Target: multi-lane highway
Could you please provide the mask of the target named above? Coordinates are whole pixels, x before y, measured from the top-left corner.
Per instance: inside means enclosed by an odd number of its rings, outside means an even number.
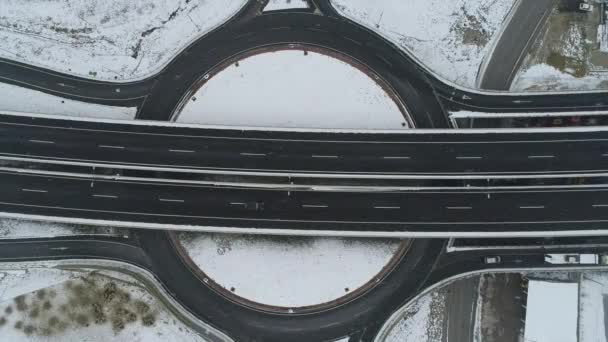
[[[592,129],[510,131],[468,131],[326,132],[302,132],[286,130],[234,129],[86,120],[3,115],[0,119],[0,158],[3,162],[1,177],[0,211],[4,216],[86,223],[142,227],[307,235],[410,236],[523,235],[586,235],[604,231],[608,216],[608,186],[604,180],[608,166],[608,131],[600,128]],[[204,180],[183,178],[194,173],[212,173]],[[385,184],[386,180],[408,181],[404,184]],[[306,177],[319,179],[313,184],[302,182]],[[104,168],[109,171],[99,175],[98,168]],[[266,177],[264,182],[257,180],[260,175]]]
[[[181,169],[190,172],[212,172],[246,174],[270,174],[291,176],[302,174],[340,175],[355,178],[359,175],[371,175],[375,178],[419,175],[430,179],[435,175],[476,176],[484,178],[489,175],[519,175],[606,173],[608,169],[608,130],[597,128],[562,130],[527,130],[503,131],[499,130],[431,131],[420,130],[351,132],[330,131],[306,132],[284,130],[229,128],[212,128],[136,122],[71,120],[63,118],[11,115],[0,115],[0,159],[42,160],[91,166],[144,167],[150,170]]]
[[[427,236],[431,237],[524,235],[541,236],[582,234],[587,235],[605,232],[608,219],[608,186],[581,187],[571,186],[544,187],[528,189],[461,188],[456,190],[440,189],[359,192],[303,191],[284,189],[254,189],[243,187],[199,186],[112,180],[29,174],[22,171],[17,173],[0,172],[0,211],[4,216],[145,228],[282,234],[375,236],[402,237]]]
[[[209,128],[57,119],[9,115],[0,116],[0,216],[163,229],[167,228],[260,233],[372,236],[560,235],[604,233],[608,218],[608,186],[602,178],[608,168],[608,132],[601,129],[535,132],[345,132]],[[168,120],[183,101],[183,95],[227,58],[260,47],[296,42],[294,48],[318,47],[329,48],[366,63],[396,91],[418,127],[448,127],[445,110],[524,111],[608,110],[606,94],[562,95],[499,95],[466,91],[445,83],[415,63],[414,59],[374,33],[338,16],[326,0],[313,1],[320,11],[301,11],[261,14],[259,1],[252,1],[232,21],[185,49],[162,72],[147,80],[124,84],[90,81],[5,61],[0,64],[0,79],[73,99],[115,105],[139,106],[138,118]],[[373,288],[350,301],[327,310],[294,314],[269,313],[235,302],[208,286],[185,261],[172,234],[148,230],[129,240],[86,238],[12,241],[0,244],[0,261],[76,258],[105,258],[133,263],[153,272],[175,298],[201,318],[242,341],[328,341],[350,334],[352,341],[371,341],[387,317],[421,290],[457,274],[490,268],[544,267],[543,250],[519,249],[443,253],[444,240],[416,240],[404,259]],[[375,183],[383,178],[416,180],[394,188]],[[301,187],[296,177],[325,178],[314,187]],[[193,177],[186,184],[177,174],[214,174],[214,180]],[[483,255],[500,255],[501,265],[484,265]],[[273,179],[270,185],[251,178],[245,183],[239,177],[262,175]],[[339,178],[353,180],[344,187],[333,187]],[[522,30],[530,27],[531,14],[527,19],[517,16],[513,21],[525,19]],[[520,183],[522,179],[543,178],[534,184]],[[439,184],[437,180],[464,180],[460,183]],[[554,185],[548,179],[555,175],[564,178]],[[520,43],[503,41],[498,46]],[[495,183],[498,178],[514,183]],[[99,169],[113,172],[98,174]]]

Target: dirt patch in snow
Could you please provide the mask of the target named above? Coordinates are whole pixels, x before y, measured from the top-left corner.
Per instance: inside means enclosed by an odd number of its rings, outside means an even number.
[[[115,334],[121,331],[127,326],[137,324],[143,327],[154,327],[157,321],[158,311],[144,300],[132,298],[131,291],[120,282],[92,274],[72,281],[68,281],[62,286],[57,286],[18,296],[14,298],[13,302],[5,305],[0,312],[0,330],[11,322],[12,327],[26,335],[47,336],[62,334],[69,329],[84,328],[94,325],[101,325],[110,324]]]

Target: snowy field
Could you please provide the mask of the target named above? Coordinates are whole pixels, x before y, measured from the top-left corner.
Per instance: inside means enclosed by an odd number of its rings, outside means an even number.
[[[413,303],[408,309],[400,323],[393,329],[386,339],[386,342],[428,342],[428,337],[427,330],[430,324],[432,297],[430,296],[425,296]]]
[[[300,307],[325,303],[343,296],[357,289],[372,279],[390,260],[400,245],[399,240],[364,240],[329,238],[280,238],[224,235],[220,234],[194,234],[184,233],[179,237],[195,263],[211,278],[226,289],[232,290],[235,294],[252,301],[270,305],[286,307]]]
[[[544,64],[536,64],[524,69],[520,70],[513,82],[512,86],[510,90],[514,92],[537,91],[566,91],[570,90],[583,91],[596,90],[602,88],[606,88],[608,84],[608,74],[596,74],[579,77],[563,72],[552,66]]]
[[[308,1],[306,0],[270,0],[266,6],[263,10],[264,12],[269,11],[283,10],[290,9],[296,9],[309,8]]]
[[[247,0],[201,0],[197,1],[181,0],[68,0],[3,0],[0,9],[0,57],[37,65],[62,72],[97,79],[125,81],[144,78],[156,73],[173,58],[175,54],[194,40],[226,21],[241,9]]]
[[[3,83],[0,83],[0,110],[5,111],[24,112],[28,113],[66,115],[77,117],[91,117],[113,119],[123,119],[125,120],[134,119],[137,111],[136,107],[119,107],[94,104],[62,98],[37,91]]]
[[[445,309],[445,294],[438,291],[433,291],[428,294],[411,303],[406,310],[402,318],[387,335],[383,342],[434,342],[442,340],[443,332],[443,322],[435,315],[438,305],[441,309]]]
[[[606,342],[605,320],[606,318],[605,306],[608,302],[608,274],[599,272],[590,272],[583,275],[580,282],[580,306],[579,310],[580,322],[579,342]]]
[[[524,340],[538,342],[572,342],[578,340],[578,313],[579,305],[578,301],[579,289],[579,284],[575,283],[544,281],[530,280],[528,286],[528,294]]]
[[[29,238],[35,238],[54,237],[80,235],[93,235],[116,236],[128,236],[128,231],[124,229],[109,227],[80,226],[72,225],[29,221],[8,219],[0,219],[0,240],[6,239]]]
[[[602,49],[608,32],[603,31],[602,26],[597,26],[600,21],[600,6],[596,4],[591,12],[574,11],[562,8],[566,2],[556,3],[557,8],[553,10],[541,34],[533,44],[511,86],[511,90],[516,92],[529,91],[588,91],[608,88],[608,53]]]
[[[395,103],[375,81],[358,69],[338,59],[314,52],[297,50],[285,50],[252,56],[233,64],[210,79],[194,94],[177,117],[177,122],[225,125],[312,128],[389,129],[407,128],[409,124]]]
[[[491,47],[491,43],[513,5],[515,0],[457,0],[453,1],[437,0],[378,0],[374,1],[364,0],[332,0],[333,5],[340,13],[389,39],[405,50],[410,52],[423,64],[446,79],[462,86],[475,87],[477,73],[485,55]]]

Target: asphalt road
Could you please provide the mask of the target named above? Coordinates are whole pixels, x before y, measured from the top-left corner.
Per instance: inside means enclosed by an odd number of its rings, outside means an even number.
[[[544,25],[555,4],[555,0],[519,0],[516,10],[499,39],[491,56],[487,56],[488,60],[487,67],[482,69],[483,73],[480,76],[479,85],[481,89],[492,90],[509,90],[512,82],[525,57]]]
[[[124,83],[100,81],[69,75],[6,59],[0,57],[0,82],[10,84],[35,90],[68,99],[111,106],[130,107],[136,107],[140,105],[151,90],[154,80],[150,79],[134,82],[124,82]]]
[[[422,134],[409,130],[396,133],[359,133],[274,131],[231,129],[207,129],[169,126],[152,126],[123,123],[112,123],[36,118],[0,114],[0,158],[26,158],[91,166],[122,165],[126,168],[137,166],[159,171],[163,169],[183,169],[192,172],[236,172],[241,175],[258,173],[293,176],[299,173],[328,175],[343,174],[349,176],[371,174],[377,178],[399,175],[421,175],[430,179],[434,175],[480,175],[591,173],[607,172],[608,168],[608,131],[584,131],[570,132],[549,130],[544,132],[458,132],[428,133]]]
[[[263,229],[276,233],[284,232],[303,235],[315,235],[321,232],[332,235],[346,233],[361,236],[377,235],[390,236],[412,235],[446,237],[472,233],[490,237],[506,232],[517,234],[524,232],[541,235],[558,234],[562,231],[593,230],[603,231],[608,220],[608,186],[586,188],[558,187],[547,189],[476,189],[351,192],[266,189],[255,189],[239,187],[199,186],[115,180],[95,180],[85,177],[72,177],[28,174],[24,172],[1,172],[0,212],[13,217],[17,215],[30,215],[37,219],[60,221],[64,218],[73,222],[162,229],[189,229],[236,232],[240,227],[253,234]]]
[[[446,308],[444,326],[443,342],[456,341],[475,341],[475,325],[477,301],[478,294],[479,276],[474,276],[452,283],[449,287],[446,296]]]

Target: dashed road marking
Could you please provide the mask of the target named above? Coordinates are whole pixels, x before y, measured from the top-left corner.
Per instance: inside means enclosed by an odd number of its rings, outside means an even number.
[[[124,149],[124,146],[107,145],[98,145],[99,148],[114,149]]]
[[[480,156],[479,156],[457,156],[456,159],[461,160],[480,160],[484,158]]]
[[[184,202],[184,200],[178,199],[173,199],[159,198],[159,201],[165,202],[169,202],[182,203]]]
[[[195,151],[193,150],[174,149],[169,149],[169,152],[178,153],[195,153]]]
[[[530,155],[526,158],[531,159],[548,159],[553,158],[556,156],[552,155]]]
[[[114,199],[118,198],[118,196],[112,195],[95,194],[91,195],[96,198],[105,198]]]
[[[33,139],[29,139],[29,142],[43,144],[52,144],[56,143],[54,141],[44,140]]]
[[[388,160],[393,159],[397,160],[399,159],[408,160],[412,158],[408,156],[383,156],[383,159],[390,159]]]
[[[28,192],[41,193],[45,193],[49,192],[45,190],[35,189],[22,188],[21,190],[24,192]]]

